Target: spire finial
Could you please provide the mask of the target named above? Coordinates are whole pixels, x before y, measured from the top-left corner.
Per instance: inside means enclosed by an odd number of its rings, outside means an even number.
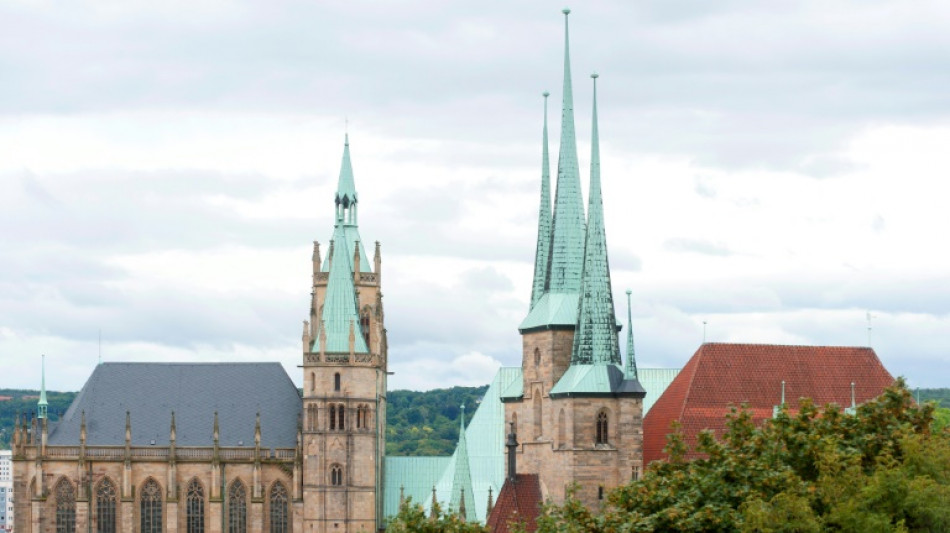
[[[632,309],[631,298],[632,292],[631,288],[626,290],[628,314],[627,352],[626,354],[627,362],[625,376],[626,379],[638,379],[638,375],[635,357],[634,340],[632,324]]]
[[[48,404],[45,383],[45,354],[41,356],[41,391],[39,400],[37,406],[37,417],[40,419],[46,419],[47,417]]]

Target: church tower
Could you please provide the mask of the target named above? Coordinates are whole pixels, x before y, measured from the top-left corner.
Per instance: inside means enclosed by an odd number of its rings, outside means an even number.
[[[302,340],[304,377],[302,435],[302,456],[303,532],[340,533],[376,531],[383,526],[382,499],[385,445],[387,347],[380,283],[381,277],[380,246],[376,243],[373,264],[369,263],[358,229],[358,197],[355,186],[347,134],[334,206],[335,223],[325,260],[321,259],[320,244],[314,241],[312,293],[309,320],[304,322]]]
[[[590,184],[586,222],[581,194],[575,133],[567,19],[570,11],[565,9],[565,49],[560,151],[553,214],[550,209],[546,105],[543,134],[542,185],[537,250],[530,311],[519,327],[523,340],[522,391],[504,396],[507,420],[515,423],[521,444],[518,472],[538,474],[545,497],[560,503],[573,482],[580,486],[576,496],[590,507],[596,506],[607,491],[638,476],[642,462],[642,400],[646,393],[637,380],[632,349],[628,353],[627,372],[622,364],[608,262],[601,190],[595,73]]]

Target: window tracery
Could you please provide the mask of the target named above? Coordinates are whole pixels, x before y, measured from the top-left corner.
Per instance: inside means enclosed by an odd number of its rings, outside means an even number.
[[[244,484],[239,480],[235,480],[230,487],[228,497],[228,533],[246,533],[246,490]]]
[[[205,529],[204,495],[203,488],[197,479],[192,479],[186,490],[186,533],[204,533]]]
[[[289,533],[288,522],[289,513],[288,504],[288,492],[282,483],[278,481],[273,485],[270,495],[270,533]]]
[[[75,490],[71,482],[67,478],[62,478],[58,483],[55,490],[56,498],[56,512],[55,516],[57,533],[75,533],[76,509],[75,494]]]
[[[343,483],[343,471],[342,467],[338,464],[332,465],[330,470],[331,480],[331,485],[336,486],[341,486]]]
[[[116,491],[115,486],[107,477],[100,482],[96,492],[96,515],[97,533],[116,533]]]
[[[162,533],[162,492],[160,487],[154,479],[149,479],[143,486],[141,491],[140,506],[140,533]]]

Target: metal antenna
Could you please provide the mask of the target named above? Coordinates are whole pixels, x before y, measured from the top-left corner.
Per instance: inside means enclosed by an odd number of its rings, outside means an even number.
[[[874,316],[868,311],[866,312],[867,328],[867,346],[870,347],[872,346],[872,319]]]
[[[706,331],[707,321],[704,320],[702,323],[703,323],[703,344],[707,343],[706,342]]]

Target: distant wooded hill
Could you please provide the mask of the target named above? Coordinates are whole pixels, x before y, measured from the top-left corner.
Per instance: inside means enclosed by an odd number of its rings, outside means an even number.
[[[422,392],[402,390],[390,391],[388,395],[387,428],[387,455],[409,456],[418,455],[451,455],[458,440],[460,406],[465,403],[467,423],[487,389],[487,385],[480,387],[455,387]],[[35,390],[0,389],[0,449],[9,449],[16,413],[34,413],[39,392]],[[57,420],[67,409],[77,393],[48,391],[47,396],[49,404],[48,412],[51,421]],[[935,400],[941,407],[950,408],[950,388],[918,389],[921,402]]]
[[[387,431],[387,455],[452,455],[458,438],[460,406],[464,403],[466,407],[467,419],[471,416],[487,389],[487,385],[480,387],[456,387],[445,389],[436,389],[424,392],[401,390],[388,392]],[[39,390],[0,389],[0,449],[9,449],[17,412],[28,417],[35,412]],[[77,393],[47,391],[49,421],[55,421],[67,410]]]

